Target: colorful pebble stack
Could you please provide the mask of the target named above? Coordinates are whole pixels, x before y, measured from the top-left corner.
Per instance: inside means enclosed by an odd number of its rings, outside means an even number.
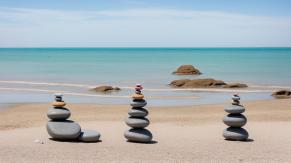
[[[124,135],[127,140],[131,142],[147,143],[151,142],[152,138],[152,134],[149,130],[145,129],[150,123],[150,121],[146,118],[145,118],[148,114],[148,110],[144,108],[147,104],[146,100],[144,100],[144,96],[141,92],[143,88],[141,84],[137,84],[135,88],[135,93],[136,94],[132,95],[133,101],[129,104],[133,107],[128,111],[128,113],[130,117],[127,118],[125,122],[131,129],[125,132]]]

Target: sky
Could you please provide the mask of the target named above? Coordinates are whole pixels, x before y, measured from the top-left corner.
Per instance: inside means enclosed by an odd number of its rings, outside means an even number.
[[[51,0],[47,1],[43,0],[0,0],[0,47],[291,47],[291,0],[121,0]]]

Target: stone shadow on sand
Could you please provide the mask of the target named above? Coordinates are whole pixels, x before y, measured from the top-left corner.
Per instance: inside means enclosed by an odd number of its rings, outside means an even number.
[[[153,140],[149,142],[136,142],[127,140],[128,143],[143,144],[158,144],[158,141],[155,141]]]
[[[101,140],[89,142],[86,142],[78,140],[63,140],[59,139],[49,138],[51,140],[56,142],[60,142],[73,143],[83,143],[87,144],[94,143],[100,143],[103,141]]]
[[[223,139],[227,141],[238,142],[246,142],[251,143],[249,142],[254,142],[256,140],[248,138],[247,140],[235,140],[225,139]]]

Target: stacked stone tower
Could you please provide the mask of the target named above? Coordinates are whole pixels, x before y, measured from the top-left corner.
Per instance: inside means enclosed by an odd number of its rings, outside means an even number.
[[[149,130],[145,129],[150,123],[150,121],[146,118],[145,118],[148,114],[148,110],[144,108],[147,104],[146,100],[144,100],[144,96],[141,91],[142,91],[143,87],[139,84],[137,84],[135,88],[135,93],[136,94],[132,95],[133,101],[129,104],[133,107],[129,109],[128,113],[130,117],[127,118],[125,122],[131,129],[125,132],[124,134],[125,138],[129,141],[135,142],[146,143],[151,142],[152,138],[152,134]]]
[[[245,110],[244,106],[240,104],[240,98],[238,94],[234,94],[232,98],[233,101],[231,105],[226,107],[225,110],[229,114],[224,117],[223,122],[230,127],[224,130],[223,135],[224,136],[226,140],[232,140],[243,141],[247,140],[249,135],[247,131],[243,128],[242,128],[247,122],[247,118],[242,114]]]
[[[49,119],[51,119],[47,124],[47,130],[48,134],[53,138],[51,139],[67,141],[78,140],[80,140],[86,142],[95,142],[99,141],[100,136],[99,132],[90,130],[82,131],[80,125],[70,120],[66,120],[70,117],[71,113],[69,109],[65,108],[66,103],[64,102],[62,98],[63,94],[55,94],[55,100],[52,104],[53,106],[48,109],[47,115]]]

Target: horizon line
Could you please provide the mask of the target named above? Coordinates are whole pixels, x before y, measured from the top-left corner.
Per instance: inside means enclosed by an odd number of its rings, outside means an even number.
[[[124,48],[170,48],[168,49],[173,48],[291,48],[291,46],[252,46],[246,47],[248,46],[244,46],[238,47],[240,46],[234,47],[216,47],[161,47],[163,46],[159,47],[152,46],[154,47],[149,46],[143,47],[126,47],[118,46],[106,47],[108,46],[102,47],[97,47],[99,46],[93,47],[88,47],[84,46],[78,47],[69,47],[71,46],[65,47],[65,46],[63,47],[53,46],[50,46],[46,47],[0,47],[0,49],[18,49],[16,48],[23,49],[29,49],[36,48],[34,49],[41,48],[39,49],[44,48],[73,48],[71,49],[76,48],[121,48],[119,49]]]

